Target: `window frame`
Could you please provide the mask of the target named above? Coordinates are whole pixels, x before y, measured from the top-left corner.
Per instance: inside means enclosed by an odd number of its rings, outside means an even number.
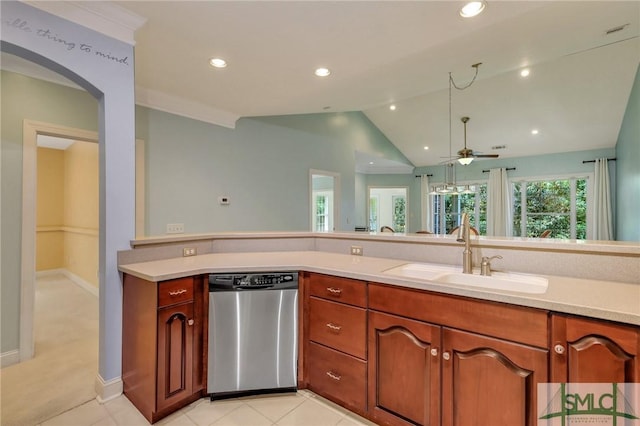
[[[462,209],[459,206],[457,212],[446,212],[446,197],[454,196],[454,194],[446,193],[438,194],[428,193],[431,210],[432,222],[434,227],[433,232],[442,235],[446,235],[451,231],[446,229],[447,221],[447,213],[455,216],[454,222],[459,226],[461,221]],[[456,182],[456,187],[461,187],[468,185],[475,188],[474,196],[475,194],[474,210],[470,217],[473,226],[480,232],[479,224],[481,220],[481,205],[480,198],[482,186],[488,186],[488,179]],[[428,184],[431,186],[443,185],[443,182],[439,183],[437,182]],[[486,205],[485,207],[485,222],[486,220]],[[470,194],[455,194],[458,195],[472,195]],[[458,199],[458,206],[460,205],[460,199]],[[486,195],[486,187],[485,189],[485,197]]]
[[[562,180],[567,180],[576,182],[579,180],[585,180],[586,208],[586,240],[591,237],[593,230],[593,226],[591,218],[593,213],[593,192],[594,172],[584,172],[582,173],[556,174],[550,175],[539,175],[509,178],[509,185],[512,196],[512,203],[511,207],[513,220],[515,221],[515,187],[516,183],[546,182]],[[570,228],[570,239],[576,239],[577,233],[577,196],[576,185],[575,183],[570,186],[570,210],[569,214]],[[526,222],[527,218],[526,213],[526,191],[521,191],[521,198],[520,203],[522,207],[520,215],[520,237],[526,237]],[[514,223],[513,229],[515,233],[516,228]],[[554,214],[552,211],[547,214]]]

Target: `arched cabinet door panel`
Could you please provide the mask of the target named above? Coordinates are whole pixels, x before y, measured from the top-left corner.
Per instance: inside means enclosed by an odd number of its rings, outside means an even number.
[[[173,403],[181,400],[192,393],[193,339],[193,304],[189,303],[159,310],[158,316],[158,375],[157,402],[159,411]]]
[[[460,426],[471,425],[511,425],[534,426],[537,422],[536,415],[537,384],[546,382],[548,377],[547,350],[458,330],[443,328],[442,387],[442,425]]]
[[[398,424],[439,425],[440,375],[439,371],[440,341],[440,327],[426,323],[383,313],[372,311],[369,318],[369,334],[368,338],[369,348],[369,409],[374,419],[382,424]]]
[[[640,382],[640,365],[638,358],[640,351],[640,328],[603,321],[554,315],[552,319],[552,335],[551,376],[552,382],[603,383],[629,383]]]

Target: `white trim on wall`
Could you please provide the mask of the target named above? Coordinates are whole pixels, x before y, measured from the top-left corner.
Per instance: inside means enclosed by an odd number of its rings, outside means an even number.
[[[63,268],[59,268],[57,269],[51,269],[39,271],[36,272],[36,277],[43,277],[50,276],[56,274],[61,274],[74,283],[94,296],[97,297],[99,296],[99,288],[83,279],[77,275]]]
[[[123,392],[123,382],[121,377],[115,378],[106,382],[99,373],[95,382],[96,399],[98,403],[103,404],[120,396]]]
[[[8,351],[0,354],[0,368],[8,367],[8,366],[19,363],[20,361],[20,354],[19,350],[11,350],[13,351]]]

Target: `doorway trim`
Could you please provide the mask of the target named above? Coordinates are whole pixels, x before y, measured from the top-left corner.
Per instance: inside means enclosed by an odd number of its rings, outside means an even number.
[[[98,133],[95,132],[25,119],[23,123],[23,161],[22,204],[22,223],[21,238],[22,242],[21,257],[21,291],[19,352],[19,358],[20,362],[30,359],[34,356],[34,312],[35,290],[35,259],[37,180],[37,134],[70,138],[77,140],[98,143]]]
[[[19,350],[17,362],[28,360],[34,356],[34,313],[36,264],[36,244],[37,160],[37,135],[56,136],[94,143],[99,143],[99,136],[97,132],[74,128],[26,119],[23,122],[23,179],[22,183],[21,276],[21,292]],[[141,139],[136,139],[135,158],[136,169],[135,173],[136,197],[135,221],[136,229],[136,236],[143,236],[145,231],[145,142]],[[104,284],[99,281],[99,286]]]
[[[310,169],[309,172],[309,228],[312,232],[316,232],[313,228],[314,205],[313,188],[313,176],[319,176],[328,177],[333,179],[333,206],[332,213],[333,217],[331,221],[333,225],[331,230],[328,232],[332,232],[341,229],[340,222],[340,202],[341,198],[340,177],[340,173],[314,169]]]

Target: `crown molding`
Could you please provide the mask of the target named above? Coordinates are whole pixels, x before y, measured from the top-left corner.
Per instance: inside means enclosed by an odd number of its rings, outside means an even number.
[[[164,93],[136,86],[136,104],[158,110],[182,116],[232,129],[236,127],[236,123],[240,116],[230,112],[211,107],[207,105],[191,101]]]
[[[131,45],[135,45],[134,33],[145,23],[147,19],[132,12],[112,2],[74,1],[63,1],[23,0],[24,3],[103,34]]]

